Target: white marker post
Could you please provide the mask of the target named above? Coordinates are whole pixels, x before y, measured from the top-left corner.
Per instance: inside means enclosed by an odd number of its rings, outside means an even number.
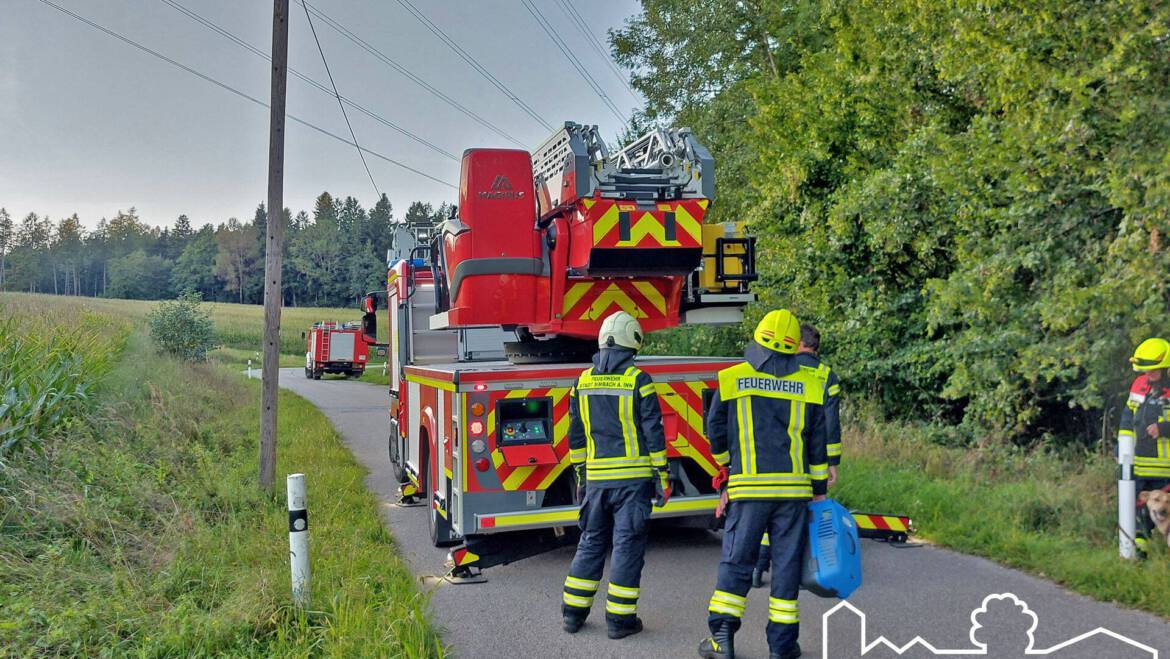
[[[250,358],[247,362],[247,377],[248,379],[252,379],[252,361]]]
[[[1119,554],[1124,559],[1134,559],[1136,554],[1134,541],[1136,529],[1136,495],[1132,472],[1135,452],[1135,438],[1131,435],[1119,435],[1118,440],[1118,461],[1119,465],[1118,496]]]
[[[287,495],[292,594],[295,605],[302,608],[308,607],[310,598],[310,582],[311,574],[309,558],[309,539],[305,481],[303,473],[287,475]]]

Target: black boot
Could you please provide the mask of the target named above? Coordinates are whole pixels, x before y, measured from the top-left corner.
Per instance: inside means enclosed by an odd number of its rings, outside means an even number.
[[[734,659],[734,632],[730,622],[722,622],[709,638],[703,640],[698,649],[699,656],[705,659]]]
[[[751,581],[752,587],[753,589],[762,587],[763,583],[762,581],[763,577],[763,570],[757,567],[753,569]]]
[[[640,618],[634,617],[632,621],[616,621],[611,619],[607,619],[607,632],[608,638],[616,640],[641,632],[643,629],[643,624]]]
[[[796,659],[802,656],[802,652],[799,644],[793,644],[789,649],[778,653],[773,652],[769,654],[770,659]]]
[[[580,630],[584,623],[585,619],[567,615],[563,617],[563,630],[568,633],[573,634],[577,633]]]

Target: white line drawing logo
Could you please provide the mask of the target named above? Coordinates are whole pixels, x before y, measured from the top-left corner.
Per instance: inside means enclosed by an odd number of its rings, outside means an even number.
[[[1102,627],[1097,628],[1048,648],[1035,648],[1034,633],[1039,623],[1038,616],[1028,607],[1027,603],[1011,593],[989,594],[979,607],[973,610],[970,615],[971,625],[969,636],[972,647],[955,649],[937,648],[919,635],[901,647],[881,635],[871,640],[867,633],[867,615],[847,601],[842,601],[822,615],[822,659],[829,659],[829,619],[843,609],[853,613],[860,621],[859,655],[864,656],[875,649],[879,655],[885,656],[890,650],[899,656],[915,648],[928,652],[935,656],[989,656],[988,643],[979,639],[979,632],[985,627],[980,620],[993,606],[1012,607],[1026,626],[1026,647],[1015,652],[1027,656],[1045,656],[1060,657],[1060,651],[1099,637],[1108,637],[1127,647],[1123,650],[1126,654],[1111,654],[1111,656],[1139,659],[1159,659],[1159,651],[1128,637]],[[834,640],[834,646],[838,655],[848,642]]]

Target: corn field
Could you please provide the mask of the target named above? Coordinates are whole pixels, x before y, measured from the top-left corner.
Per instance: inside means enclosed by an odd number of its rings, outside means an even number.
[[[26,448],[37,449],[45,438],[65,432],[91,408],[93,389],[112,364],[130,329],[127,321],[77,308],[41,309],[17,309],[17,305],[7,304],[0,308],[0,359],[0,465],[15,452]]]

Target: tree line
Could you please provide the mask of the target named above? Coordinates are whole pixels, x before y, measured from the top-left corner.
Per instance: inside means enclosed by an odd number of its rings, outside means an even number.
[[[268,213],[261,203],[249,222],[233,218],[218,224],[207,223],[196,229],[187,215],[180,215],[172,226],[163,228],[146,224],[133,208],[100,220],[92,230],[86,230],[76,214],[55,222],[32,211],[17,222],[5,208],[0,208],[0,290],[135,299],[168,299],[185,292],[198,292],[204,300],[261,304]],[[283,275],[284,303],[289,306],[351,306],[360,295],[384,286],[386,261],[396,221],[389,198],[385,194],[367,211],[354,197],[336,198],[324,191],[316,200],[312,213],[283,211],[286,224]],[[416,201],[411,203],[402,221],[415,224],[436,223],[447,215],[447,208]]]
[[[614,54],[647,100],[645,120],[692,127],[717,158],[717,193],[710,216],[714,221],[747,220],[759,240],[761,309],[785,305],[821,327],[828,362],[843,375],[847,389],[875,402],[890,418],[937,421],[939,440],[961,443],[978,441],[1084,443],[1116,434],[1116,415],[1132,374],[1126,359],[1142,338],[1170,333],[1170,90],[1170,4],[1139,1],[1023,0],[988,2],[761,0],[642,0],[642,11],[610,36]],[[712,349],[734,350],[726,333],[707,337]]]

